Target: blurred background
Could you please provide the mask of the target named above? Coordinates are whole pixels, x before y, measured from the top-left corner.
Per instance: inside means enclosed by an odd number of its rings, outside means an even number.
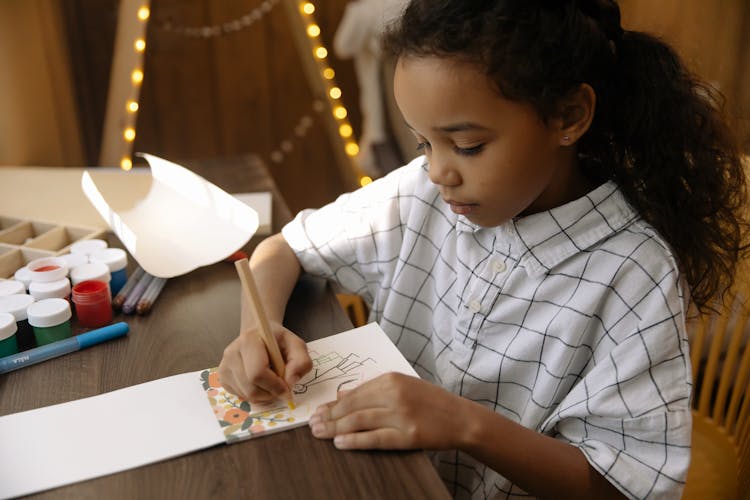
[[[293,211],[318,206],[355,187],[364,176],[374,178],[415,156],[413,140],[406,136],[391,98],[392,63],[381,59],[374,48],[381,25],[403,1],[387,0],[152,0],[140,6],[129,0],[0,0],[0,166],[132,166],[143,164],[137,157],[106,150],[151,153],[179,163],[191,159],[217,159],[256,154],[264,163]],[[726,109],[747,153],[750,149],[750,3],[745,0],[620,0],[624,27],[652,32],[674,45],[692,70],[720,90],[726,96]],[[127,52],[132,68],[114,70],[117,53]],[[127,2],[138,10],[138,20],[122,17]],[[114,95],[127,87],[131,93],[126,101],[111,104]],[[132,33],[142,44],[121,40]],[[141,79],[135,82],[132,70],[140,71]]]

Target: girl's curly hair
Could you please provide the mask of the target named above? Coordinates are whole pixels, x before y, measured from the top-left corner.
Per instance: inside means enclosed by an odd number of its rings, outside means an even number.
[[[412,0],[399,20],[385,33],[385,51],[395,56],[445,56],[476,64],[493,80],[504,97],[531,103],[545,121],[555,115],[559,101],[584,82],[596,90],[597,106],[591,127],[578,143],[578,154],[587,177],[594,181],[615,180],[632,206],[668,240],[691,289],[691,298],[701,310],[708,306],[714,297],[731,287],[738,261],[747,248],[744,242],[748,227],[743,214],[746,195],[745,176],[738,144],[723,116],[723,96],[688,72],[673,49],[652,35],[621,28],[619,7],[614,0]]]

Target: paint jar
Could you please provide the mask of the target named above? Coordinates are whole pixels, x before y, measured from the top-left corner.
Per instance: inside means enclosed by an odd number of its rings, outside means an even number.
[[[69,254],[60,255],[59,258],[63,259],[66,263],[68,268],[71,269],[78,266],[85,264],[89,262],[87,255],[83,254],[79,254],[67,253]]]
[[[27,266],[23,266],[16,271],[14,275],[14,280],[22,282],[27,290],[29,286],[31,281],[31,277],[30,272]]]
[[[107,248],[108,245],[106,241],[101,239],[88,239],[84,240],[81,240],[74,243],[70,246],[70,253],[77,254],[82,254],[88,257],[88,256],[97,251]]]
[[[110,287],[112,295],[117,294],[127,281],[127,253],[123,250],[119,248],[108,248],[92,253],[89,257],[90,263],[101,263],[108,266],[111,276]]]
[[[72,314],[69,302],[63,299],[55,298],[50,299],[46,299],[36,302],[29,306],[27,311],[29,324],[33,327],[34,335],[36,339],[37,345],[41,346],[70,337],[72,333],[71,325],[70,321]]]
[[[17,326],[17,330],[16,334],[19,352],[36,347],[36,341],[34,335],[33,330],[28,321],[27,308],[35,302],[35,298],[27,294],[17,294],[3,297],[0,297],[0,312],[9,313],[14,316]]]
[[[9,295],[22,294],[26,293],[26,286],[22,282],[15,280],[2,280],[0,283],[0,297]]]
[[[18,352],[18,346],[16,334],[17,330],[17,324],[14,316],[9,313],[0,313],[0,357],[9,356]]]
[[[103,282],[107,284],[108,290],[111,278],[111,274],[107,265],[100,263],[90,263],[73,268],[70,273],[70,278],[73,286],[84,281],[94,280]]]
[[[33,260],[27,264],[28,271],[32,282],[45,282],[58,281],[68,276],[68,268],[66,262],[62,259],[58,257],[45,257]]]
[[[107,285],[101,281],[90,280],[77,283],[72,290],[72,300],[74,304],[78,323],[82,326],[92,328],[96,328],[111,324],[113,316],[111,298],[111,294]]]
[[[68,278],[64,278],[60,280],[49,282],[32,282],[29,287],[29,294],[34,297],[37,301],[52,298],[60,298],[68,300],[71,292],[71,284]]]

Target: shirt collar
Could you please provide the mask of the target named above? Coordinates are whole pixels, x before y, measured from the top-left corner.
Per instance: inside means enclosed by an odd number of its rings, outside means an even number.
[[[543,275],[567,258],[588,248],[615,233],[632,222],[638,216],[614,182],[609,181],[596,188],[583,197],[553,209],[514,219],[496,228],[483,228],[474,224],[462,216],[458,216],[457,227],[458,232],[471,231],[494,231],[498,240],[510,243],[510,253],[518,259],[529,275],[534,276]]]

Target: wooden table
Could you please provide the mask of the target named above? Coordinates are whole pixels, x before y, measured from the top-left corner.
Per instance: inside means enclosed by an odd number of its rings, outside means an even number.
[[[39,498],[96,498],[119,499],[152,498],[390,498],[449,498],[447,491],[425,454],[421,452],[349,452],[336,450],[331,442],[313,439],[307,426],[231,445],[222,445],[166,461],[40,493]],[[91,396],[168,376],[215,366],[219,363],[224,348],[237,334],[239,327],[239,281],[232,263],[221,262],[169,280],[149,317],[116,317],[115,321],[124,319],[130,324],[131,332],[127,337],[0,376],[0,416]],[[287,326],[309,340],[346,330],[352,327],[329,288],[320,280],[304,277],[295,290],[285,318]],[[194,170],[227,191],[244,192],[269,190],[274,193],[273,230],[278,230],[290,217],[288,209],[262,164],[254,156],[222,161],[188,163]],[[248,246],[248,252],[258,243],[255,237]],[[163,418],[180,418],[166,413]]]

